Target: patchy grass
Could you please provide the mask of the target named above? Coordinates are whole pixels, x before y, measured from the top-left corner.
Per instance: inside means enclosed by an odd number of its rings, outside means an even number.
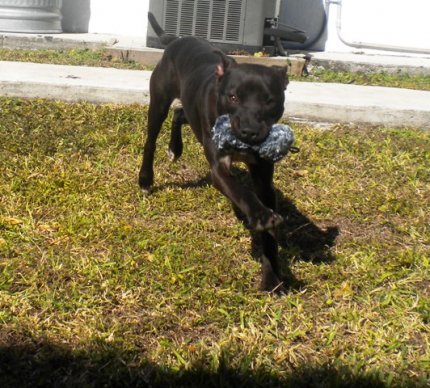
[[[26,49],[16,49],[0,48],[0,61],[14,61],[40,63],[46,63],[64,65],[86,66],[99,67],[111,67],[125,69],[147,70],[149,67],[127,59],[117,58],[108,54],[106,50],[102,49],[95,50],[78,48],[74,49],[61,49],[63,50],[47,49],[34,50]]]
[[[150,70],[154,67],[145,65],[125,58],[117,58],[110,55],[103,49],[96,50],[84,49],[71,49],[61,50],[45,49],[41,50],[13,49],[0,48],[0,60],[5,61],[16,61],[40,63],[50,63],[54,64],[111,67],[123,69]],[[382,72],[344,72],[334,71],[313,67],[307,76],[292,76],[291,79],[296,81],[315,82],[332,82],[361,85],[367,85],[393,87],[423,90],[430,90],[430,76],[423,75],[395,74],[390,74]]]
[[[293,124],[301,152],[278,163],[275,178],[282,214],[287,217],[287,225],[279,230],[284,269],[292,284],[287,296],[274,298],[257,290],[260,268],[252,254],[249,233],[235,218],[228,201],[208,183],[206,163],[200,147],[187,130],[185,136],[185,155],[171,166],[166,155],[168,130],[161,135],[156,162],[156,191],[148,198],[138,191],[137,180],[146,116],[145,107],[81,104],[1,98],[0,103],[0,325],[0,386],[164,386],[246,387],[253,386],[328,387],[425,387],[430,377],[430,268],[430,133],[409,129],[352,128],[338,125],[326,130]]]
[[[312,68],[307,76],[291,78],[297,81],[316,82],[335,83],[378,86],[412,89],[430,91],[430,75],[412,75],[405,73],[394,73],[394,74],[381,71],[379,72],[349,72],[335,71],[316,67]]]

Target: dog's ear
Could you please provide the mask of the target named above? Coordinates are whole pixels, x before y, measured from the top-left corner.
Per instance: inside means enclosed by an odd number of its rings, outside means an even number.
[[[218,79],[222,78],[224,76],[225,70],[224,66],[222,63],[218,63],[215,70],[215,74]]]
[[[221,51],[216,49],[216,50],[212,51],[219,56],[221,60],[221,62],[216,66],[215,73],[215,74],[219,80],[220,79],[224,76],[225,72],[228,68],[237,64],[235,60],[232,58],[228,56]]]
[[[273,65],[272,67],[279,75],[281,77],[282,83],[284,86],[284,90],[286,89],[289,83],[288,70],[288,66],[281,66]]]

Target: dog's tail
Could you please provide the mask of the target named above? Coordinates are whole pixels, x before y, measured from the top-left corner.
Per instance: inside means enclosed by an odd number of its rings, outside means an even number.
[[[159,38],[161,43],[165,46],[177,39],[178,39],[178,37],[174,35],[168,34],[164,31],[157,21],[153,13],[149,12],[148,13],[148,19],[152,28]]]

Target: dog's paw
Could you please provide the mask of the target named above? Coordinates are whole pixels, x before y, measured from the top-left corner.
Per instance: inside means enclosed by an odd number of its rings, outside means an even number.
[[[183,150],[183,146],[182,139],[180,139],[172,137],[168,147],[168,155],[171,162],[175,162],[176,161],[182,156]]]
[[[139,176],[138,183],[141,190],[144,194],[149,194],[151,191],[153,183],[153,177],[149,177],[145,175],[141,174]]]
[[[278,214],[273,211],[274,210],[269,209],[263,214],[258,217],[254,220],[251,221],[251,225],[255,231],[270,231],[274,229],[278,226],[283,222],[283,217]]]
[[[287,294],[287,289],[285,286],[284,282],[279,279],[275,274],[264,274],[263,272],[263,276],[260,288],[263,291],[268,292],[275,295],[283,295]]]
[[[152,192],[152,190],[153,192],[152,187],[146,188],[142,188],[141,186],[141,193],[142,193],[144,197],[149,196]]]
[[[168,156],[169,159],[171,163],[173,163],[177,161],[180,157],[182,154],[182,150],[181,152],[175,151],[170,148],[169,148],[167,152]]]
[[[269,293],[277,295],[283,295],[287,293],[287,289],[284,282],[280,279],[281,275],[276,272],[273,267],[273,263],[263,254],[261,257],[262,271],[262,278],[260,288],[263,291],[269,292]]]

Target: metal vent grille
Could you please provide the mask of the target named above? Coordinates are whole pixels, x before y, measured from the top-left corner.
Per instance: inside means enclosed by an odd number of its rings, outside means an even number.
[[[187,36],[191,35],[201,37],[213,42],[230,43],[241,43],[243,34],[243,16],[246,0],[167,0],[165,10],[165,23],[164,28],[167,33],[182,36]]]

